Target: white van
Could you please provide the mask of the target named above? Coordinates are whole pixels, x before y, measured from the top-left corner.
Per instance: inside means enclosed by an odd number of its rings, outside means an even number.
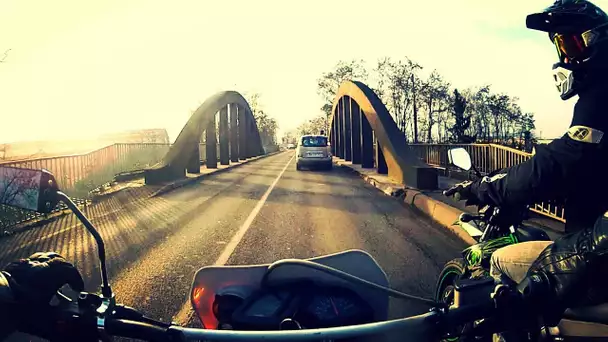
[[[320,167],[327,170],[332,170],[332,157],[328,141],[328,137],[323,135],[305,135],[299,139],[296,151],[296,169],[300,171],[302,167]]]

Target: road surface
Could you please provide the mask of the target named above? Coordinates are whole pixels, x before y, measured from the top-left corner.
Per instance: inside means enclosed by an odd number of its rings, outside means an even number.
[[[202,266],[216,263],[235,264],[253,264],[268,263],[283,258],[304,258],[356,248],[364,250],[373,255],[388,274],[392,287],[408,293],[430,297],[443,263],[457,256],[464,245],[440,228],[394,199],[378,191],[347,170],[335,167],[333,171],[296,171],[293,150],[252,162],[153,199],[141,200],[144,188],[130,190],[88,210],[106,242],[110,280],[119,302],[138,308],[153,318],[194,326],[198,325],[187,303],[187,295],[194,272]],[[4,265],[11,260],[27,256],[36,251],[57,251],[76,264],[84,275],[89,290],[97,289],[99,282],[96,249],[92,239],[71,215],[57,222],[0,240],[0,263]],[[393,301],[390,316],[418,314],[427,311],[426,307],[413,302]]]

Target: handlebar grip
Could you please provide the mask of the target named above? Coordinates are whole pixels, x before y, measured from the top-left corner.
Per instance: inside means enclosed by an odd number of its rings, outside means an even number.
[[[447,196],[451,196],[458,192],[459,188],[460,187],[456,186],[444,191],[443,190],[443,195]]]
[[[478,215],[474,215],[467,213],[463,213],[459,216],[459,220],[463,222],[469,222],[476,219],[478,219],[481,217]]]
[[[464,306],[449,310],[445,316],[445,320],[452,326],[457,326],[479,319],[491,317],[496,310],[495,306],[493,301],[488,298],[488,300],[483,301],[470,305]]]
[[[170,335],[165,328],[142,322],[120,319],[110,319],[105,322],[106,332],[110,335],[130,338],[149,341],[153,341],[166,342],[171,341]]]

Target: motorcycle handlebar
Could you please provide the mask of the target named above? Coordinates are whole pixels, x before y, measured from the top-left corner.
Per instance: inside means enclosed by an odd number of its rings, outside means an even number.
[[[481,215],[475,215],[467,213],[463,213],[459,216],[459,220],[463,222],[470,222],[470,221],[483,219],[483,216]]]
[[[488,299],[488,301],[483,302],[472,305],[469,305],[450,310],[445,314],[444,319],[448,324],[453,326],[457,326],[479,319],[483,318],[487,318],[493,314],[497,310],[494,301]]]
[[[112,336],[116,336],[157,342],[163,342],[172,341],[167,329],[147,323],[137,321],[122,319],[108,319],[105,323],[105,329],[106,333]]]
[[[460,187],[458,185],[451,188],[444,191],[443,190],[443,195],[447,196],[451,196],[455,194],[459,191]]]
[[[157,342],[179,341],[192,339],[201,340],[236,341],[279,341],[283,340],[304,341],[318,340],[322,337],[329,339],[351,338],[361,336],[371,336],[392,331],[414,335],[424,339],[434,337],[442,331],[474,320],[492,316],[496,309],[493,301],[489,299],[484,302],[453,309],[445,313],[441,313],[435,310],[431,312],[417,316],[353,326],[348,326],[329,328],[304,330],[260,331],[216,330],[188,328],[173,326],[168,328],[138,321],[121,319],[108,319],[105,324],[106,333],[110,335]],[[437,323],[443,328],[437,329]]]
[[[534,302],[534,295],[521,297],[515,288],[505,285],[499,293],[482,301],[456,308],[446,309],[435,308],[428,313],[416,316],[359,325],[317,329],[272,331],[255,331],[217,330],[186,328],[155,321],[134,313],[135,309],[127,308],[129,313],[128,318],[106,317],[104,324],[104,335],[158,342],[169,342],[189,340],[252,341],[281,341],[285,340],[302,341],[310,341],[324,339],[340,339],[375,335],[395,331],[418,337],[413,340],[434,338],[464,324],[475,320],[497,316],[501,316],[524,304]],[[87,337],[95,333],[88,324],[80,325],[91,321],[86,313],[83,320],[78,319],[73,323],[83,328]],[[58,318],[67,316],[58,312]],[[527,291],[534,294],[539,291]],[[512,300],[516,297],[523,300]],[[534,283],[535,288],[540,285]]]

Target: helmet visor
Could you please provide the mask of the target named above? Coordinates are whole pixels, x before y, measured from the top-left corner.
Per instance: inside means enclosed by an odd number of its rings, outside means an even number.
[[[558,55],[561,61],[581,61],[589,56],[588,51],[587,45],[585,41],[581,35],[571,34],[553,34],[552,40],[555,45],[557,49]]]

